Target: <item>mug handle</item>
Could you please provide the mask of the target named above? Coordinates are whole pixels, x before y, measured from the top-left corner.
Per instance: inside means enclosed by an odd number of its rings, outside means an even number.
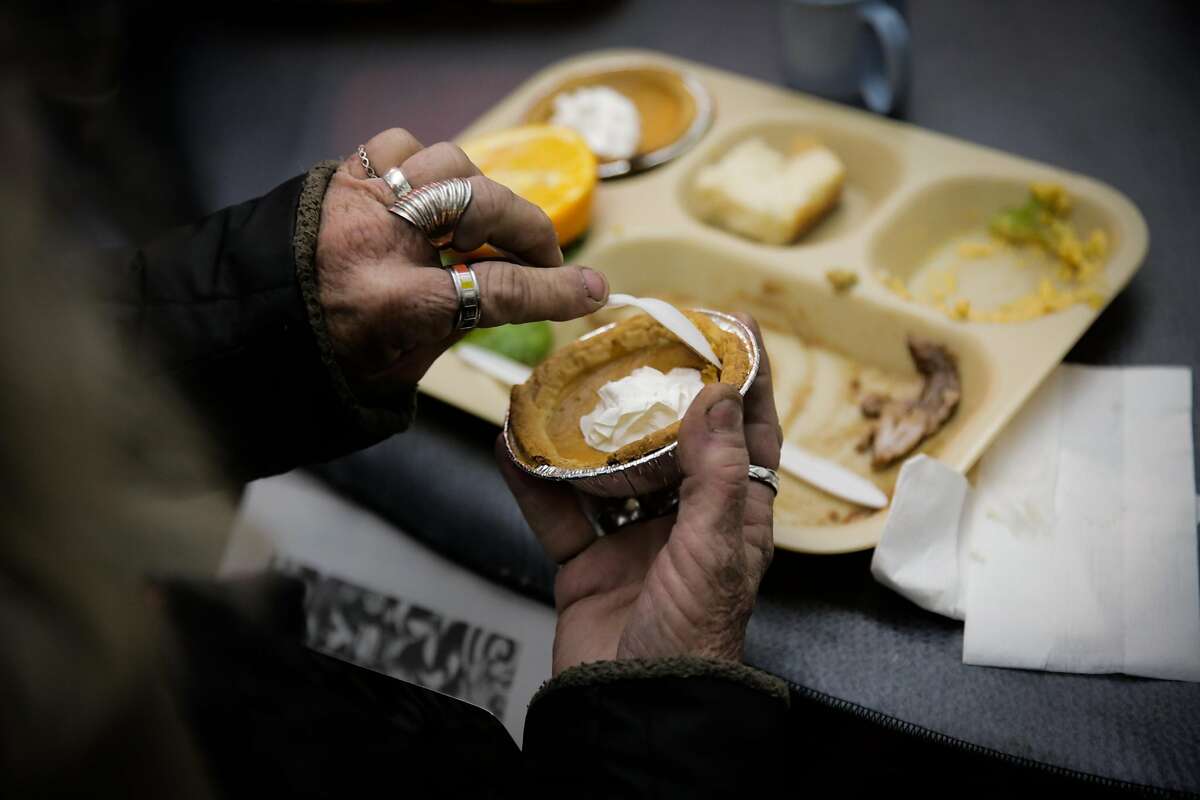
[[[868,69],[861,79],[860,88],[864,102],[871,111],[885,115],[891,112],[903,98],[907,87],[911,51],[909,28],[901,15],[893,6],[879,0],[860,6],[859,13],[860,20],[870,27],[876,38],[883,56],[883,69]]]

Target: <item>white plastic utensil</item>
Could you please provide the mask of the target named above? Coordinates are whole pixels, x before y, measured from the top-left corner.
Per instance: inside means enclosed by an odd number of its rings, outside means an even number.
[[[522,384],[530,377],[532,370],[529,366],[479,346],[464,342],[455,346],[454,351],[463,361],[492,377],[511,386]]]
[[[781,453],[781,468],[794,476],[835,496],[872,509],[886,508],[889,499],[877,486],[865,478],[833,462],[815,455],[797,446],[784,441]]]
[[[687,346],[714,365],[721,369],[721,362],[702,333],[685,315],[672,305],[664,301],[652,298],[640,298],[620,293],[611,293],[606,307],[617,308],[629,306],[638,308],[649,315],[675,335]]]
[[[624,294],[616,293],[610,295],[608,306],[614,308],[632,306],[644,311],[678,337],[683,343],[720,369],[721,363],[706,339],[696,326],[680,311],[665,301],[649,298],[639,298]],[[512,385],[524,383],[532,373],[532,369],[526,365],[484,348],[464,342],[457,345],[454,350],[466,363],[502,382]]]

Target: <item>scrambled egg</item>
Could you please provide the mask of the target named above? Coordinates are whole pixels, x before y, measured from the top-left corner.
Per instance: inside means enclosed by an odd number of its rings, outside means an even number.
[[[1089,279],[1099,272],[1108,247],[1107,236],[1101,229],[1093,230],[1085,245],[1069,220],[1072,204],[1065,190],[1057,184],[1036,183],[1031,186],[1029,199],[1024,205],[999,212],[991,219],[989,231],[1000,240],[1014,244],[1036,244],[1062,262],[1061,279],[1081,281]]]
[[[966,258],[985,258],[993,255],[997,252],[998,244],[991,242],[963,242],[958,247],[958,252],[961,257]]]
[[[1061,185],[1050,183],[1033,183],[1030,188],[1030,197],[1024,205],[1000,211],[989,221],[990,242],[962,242],[955,252],[962,259],[986,258],[1001,253],[1011,253],[1017,257],[1024,248],[1036,247],[1058,263],[1052,277],[1043,277],[1035,290],[993,309],[976,308],[968,299],[955,296],[958,289],[957,265],[931,275],[927,280],[928,298],[920,298],[955,320],[978,322],[1021,322],[1059,311],[1077,304],[1085,304],[1097,309],[1104,305],[1106,298],[1103,276],[1104,261],[1109,249],[1109,238],[1103,229],[1095,229],[1084,240],[1069,219],[1072,208],[1071,198]],[[914,300],[913,294],[903,279],[881,272],[880,277],[888,288],[903,299]],[[1013,259],[1020,268],[1030,266],[1022,255]]]
[[[1056,312],[1077,304],[1083,303],[1097,309],[1102,307],[1106,298],[1104,294],[1097,290],[1085,287],[1064,290],[1056,287],[1049,278],[1042,278],[1037,291],[1019,298],[991,311],[972,312],[968,318],[973,321],[994,322],[1019,322]]]
[[[912,300],[914,299],[905,282],[900,278],[887,272],[886,270],[879,270],[877,274],[880,280],[894,293],[905,300]]]
[[[957,270],[953,266],[944,272],[937,273],[931,276],[929,281],[930,295],[935,304],[940,304],[956,293],[958,284]]]

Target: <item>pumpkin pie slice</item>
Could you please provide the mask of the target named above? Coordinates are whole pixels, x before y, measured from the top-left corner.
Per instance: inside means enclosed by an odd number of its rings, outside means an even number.
[[[638,315],[580,339],[551,355],[536,368],[527,382],[513,388],[509,419],[514,455],[530,467],[547,466],[571,470],[589,469],[630,462],[659,449],[676,440],[680,423],[675,421],[609,453],[589,446],[581,428],[580,419],[594,410],[600,401],[599,389],[610,383],[625,378],[641,367],[651,367],[665,374],[676,368],[697,369],[704,384],[723,382],[740,389],[751,373],[751,355],[740,337],[719,327],[704,312],[684,311],[709,342],[723,365],[720,369],[704,360],[648,315]]]

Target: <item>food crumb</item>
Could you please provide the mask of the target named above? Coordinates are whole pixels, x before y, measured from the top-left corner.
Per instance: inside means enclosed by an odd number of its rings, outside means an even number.
[[[877,393],[873,393],[864,397],[860,403],[860,410],[864,417],[871,419],[877,418],[880,414],[884,406],[889,402],[890,398],[886,395]]]
[[[957,266],[953,266],[943,272],[937,272],[930,276],[928,281],[931,301],[935,304],[940,304],[957,291],[958,285]]]
[[[985,258],[995,254],[998,248],[996,243],[992,242],[961,242],[958,247],[958,253],[961,257],[970,259],[979,258]]]
[[[970,318],[971,306],[970,301],[964,298],[959,298],[950,310],[950,317],[957,320],[966,320]]]
[[[1070,212],[1071,208],[1070,197],[1061,185],[1050,182],[1033,182],[1030,187],[1031,194],[1039,203],[1048,209],[1056,216],[1064,216]]]
[[[913,300],[912,295],[907,286],[900,278],[885,271],[880,271],[878,274],[880,279],[888,289],[903,299],[908,300]]]
[[[850,270],[839,268],[832,268],[826,271],[826,277],[836,293],[843,293],[848,291],[857,285],[859,279],[857,273]]]
[[[1095,229],[1090,234],[1087,241],[1084,246],[1084,254],[1086,258],[1092,261],[1098,261],[1103,259],[1107,255],[1108,247],[1108,237],[1104,230],[1100,229]]]

